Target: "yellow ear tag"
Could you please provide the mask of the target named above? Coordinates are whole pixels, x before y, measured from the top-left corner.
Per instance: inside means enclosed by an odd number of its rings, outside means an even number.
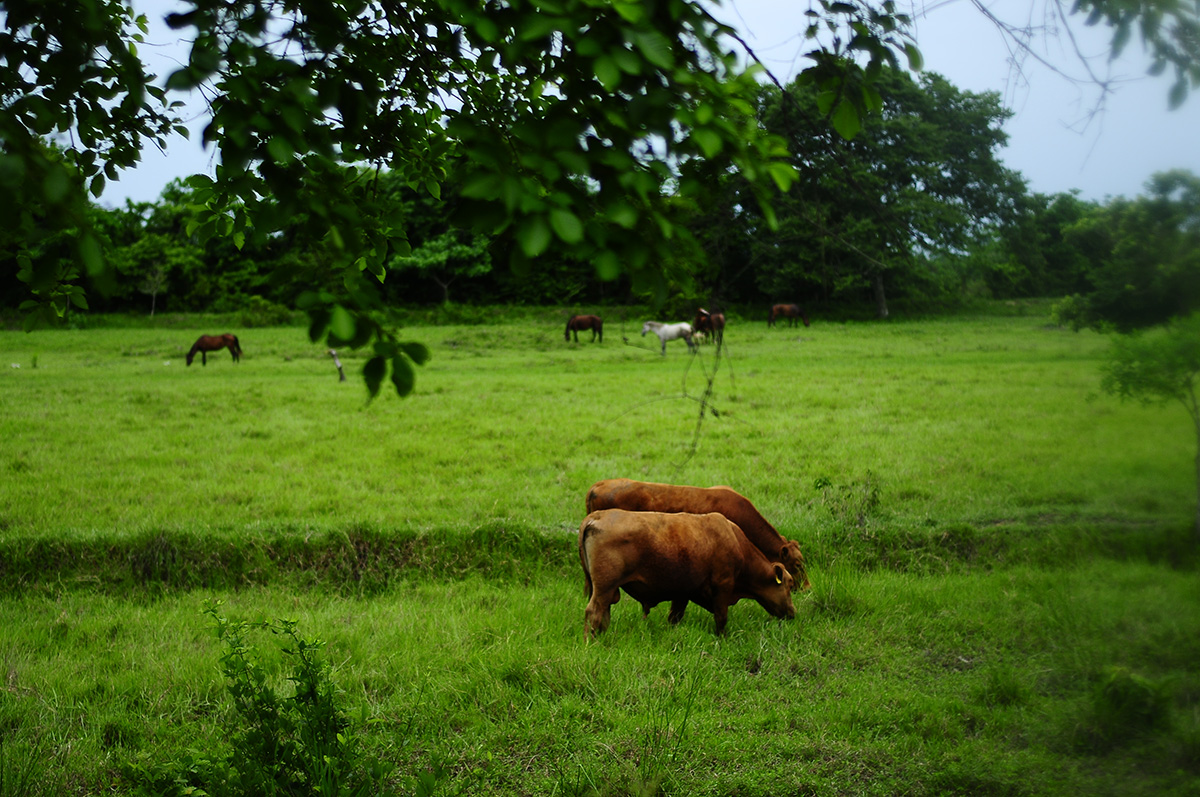
[[[777,574],[776,579],[776,583],[778,584],[782,584],[782,579]]]

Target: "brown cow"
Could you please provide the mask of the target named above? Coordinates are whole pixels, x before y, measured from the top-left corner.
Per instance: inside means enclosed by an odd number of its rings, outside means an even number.
[[[635,481],[627,479],[607,479],[595,483],[588,492],[586,499],[586,511],[591,512],[603,509],[618,508],[634,511],[685,512],[698,513],[719,512],[739,526],[747,538],[770,560],[782,563],[787,570],[795,575],[796,582],[801,590],[808,590],[811,585],[807,576],[804,558],[797,543],[782,537],[748,500],[729,487],[721,486],[705,488]]]
[[[752,598],[775,617],[791,619],[796,615],[790,594],[794,587],[792,575],[780,564],[770,562],[731,521],[718,513],[707,514],[636,512],[613,509],[589,513],[581,525],[579,535],[579,555],[585,578],[585,592],[589,599],[585,612],[584,638],[608,629],[611,605],[619,601],[622,589],[641,605],[645,616],[658,602],[671,601],[668,622],[679,623],[690,600],[713,613],[716,633],[723,634],[728,617],[728,608],[743,598]]]

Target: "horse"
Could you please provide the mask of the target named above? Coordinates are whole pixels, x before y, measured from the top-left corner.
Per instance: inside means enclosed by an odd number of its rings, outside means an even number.
[[[641,333],[643,337],[649,332],[653,332],[660,338],[662,350],[661,354],[665,357],[665,349],[667,341],[682,338],[686,341],[690,352],[697,346],[693,340],[693,331],[691,325],[687,322],[682,322],[670,324],[654,321],[645,321]]]
[[[783,317],[787,319],[790,327],[794,326],[797,318],[801,319],[805,327],[809,327],[810,323],[803,309],[799,306],[795,304],[776,304],[771,308],[768,320],[768,327],[773,326],[777,318]]]
[[[190,367],[196,353],[200,351],[202,358],[202,365],[206,365],[206,356],[207,352],[228,348],[231,353],[234,362],[239,362],[242,351],[238,338],[232,334],[225,334],[221,335],[201,335],[193,345],[187,355],[186,364]]]
[[[578,341],[577,331],[584,330],[592,330],[592,342],[599,340],[602,344],[603,336],[603,322],[600,317],[592,315],[574,315],[567,322],[564,338],[569,343],[571,338],[573,332],[576,343]]]
[[[710,334],[715,341],[720,345],[723,341],[723,333],[725,326],[725,317],[723,313],[719,312],[710,313],[703,308],[699,308],[693,323],[694,329],[698,332],[705,332]]]

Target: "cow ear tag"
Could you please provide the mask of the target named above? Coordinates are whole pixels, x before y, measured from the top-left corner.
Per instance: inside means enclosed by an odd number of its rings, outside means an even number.
[[[778,575],[776,575],[776,579],[775,579],[777,584],[782,584],[782,578]]]

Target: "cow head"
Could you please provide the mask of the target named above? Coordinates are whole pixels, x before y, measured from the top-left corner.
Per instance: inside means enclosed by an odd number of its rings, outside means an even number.
[[[761,606],[773,616],[784,619],[793,619],[795,615],[795,608],[791,598],[791,594],[795,587],[793,577],[781,563],[772,563],[770,571],[771,580],[762,586],[754,597]]]
[[[812,587],[806,573],[805,561],[797,542],[792,540],[786,540],[780,552],[779,561],[792,573],[796,573],[795,583],[800,591],[806,591]]]

